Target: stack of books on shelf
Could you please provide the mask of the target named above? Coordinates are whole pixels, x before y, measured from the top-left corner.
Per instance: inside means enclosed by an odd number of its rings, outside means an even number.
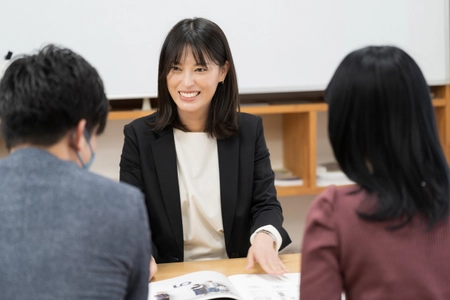
[[[349,185],[355,183],[349,179],[341,170],[337,162],[328,162],[326,163],[322,163],[318,164],[316,172],[317,177],[316,184],[319,187],[323,187],[331,185]]]
[[[274,170],[275,176],[275,186],[299,186],[303,185],[303,180],[300,178],[294,175],[290,170],[282,168],[283,169],[278,169]]]

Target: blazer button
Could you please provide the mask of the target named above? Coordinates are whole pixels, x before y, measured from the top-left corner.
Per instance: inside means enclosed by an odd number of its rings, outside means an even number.
[[[239,253],[235,252],[233,252],[231,256],[231,258],[238,258],[239,257]]]

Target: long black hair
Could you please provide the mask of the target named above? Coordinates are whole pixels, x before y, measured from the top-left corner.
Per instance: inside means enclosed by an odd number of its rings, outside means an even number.
[[[181,130],[188,131],[187,127],[183,124],[179,118],[176,105],[169,92],[167,84],[167,75],[169,74],[171,67],[179,62],[183,55],[184,50],[190,48],[198,65],[205,65],[208,60],[222,67],[228,62],[229,68],[224,82],[218,84],[216,91],[212,99],[205,130],[208,134],[217,138],[225,138],[233,135],[237,132],[238,126],[238,117],[239,103],[237,77],[231,52],[228,42],[225,35],[218,25],[211,21],[203,18],[195,18],[181,20],[169,32],[163,44],[159,59],[158,80],[158,91],[157,118],[155,123],[151,124],[152,130],[161,130],[169,125]]]
[[[371,194],[376,194],[376,202],[357,212],[363,219],[376,221],[391,220],[401,220],[392,228],[398,228],[409,223],[416,214],[420,213],[427,221],[430,228],[440,220],[448,218],[450,197],[449,170],[438,136],[436,123],[429,88],[419,67],[411,57],[401,49],[390,46],[370,46],[355,51],[346,56],[337,69],[326,90],[325,98],[329,105],[329,138],[336,158],[345,174]]]

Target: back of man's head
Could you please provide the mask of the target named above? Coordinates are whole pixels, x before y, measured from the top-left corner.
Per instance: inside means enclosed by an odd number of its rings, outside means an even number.
[[[79,55],[70,50],[52,45],[48,45],[34,55],[24,56],[13,60],[0,82],[0,109],[1,131],[6,144],[9,149],[25,144],[40,146],[51,146],[57,142],[72,129],[76,127],[80,120],[85,119],[87,132],[101,134],[105,128],[108,111],[108,104],[102,81],[97,72],[88,62]]]

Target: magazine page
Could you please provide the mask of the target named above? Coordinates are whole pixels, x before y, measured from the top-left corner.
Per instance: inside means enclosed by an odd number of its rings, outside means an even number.
[[[236,299],[234,300],[246,299],[240,297],[236,290],[226,276],[220,273],[212,271],[201,271],[199,272],[195,272],[169,279],[150,283],[149,286],[150,290],[148,300],[192,300],[221,299]]]
[[[228,277],[229,279],[236,289],[241,297],[246,300],[299,300],[300,286],[300,273],[288,273],[281,276],[277,276],[266,274],[247,274],[233,275]]]

